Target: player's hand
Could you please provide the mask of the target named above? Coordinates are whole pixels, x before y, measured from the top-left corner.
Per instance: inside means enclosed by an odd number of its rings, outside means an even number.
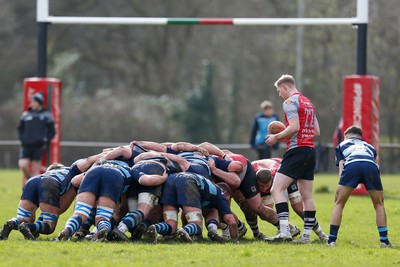
[[[209,154],[208,150],[205,149],[201,147],[197,146],[197,151],[201,153],[205,156],[209,156]]]
[[[270,134],[266,136],[266,140],[265,142],[267,145],[272,146],[278,142],[278,139],[275,134]]]
[[[208,160],[208,164],[210,168],[211,172],[212,171],[216,169],[215,164],[215,162],[213,158],[211,157],[209,157]]]
[[[138,141],[134,141],[136,140],[132,141],[131,140],[130,144],[129,144],[132,149],[134,146]]]

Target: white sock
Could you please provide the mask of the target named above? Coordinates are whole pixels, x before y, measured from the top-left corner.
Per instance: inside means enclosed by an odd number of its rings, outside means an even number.
[[[117,227],[119,231],[123,232],[124,233],[128,231],[128,229],[126,225],[124,223],[120,222],[118,225],[118,227]]]
[[[281,220],[283,219],[279,220],[280,232],[286,234],[290,235],[289,221],[287,220]]]

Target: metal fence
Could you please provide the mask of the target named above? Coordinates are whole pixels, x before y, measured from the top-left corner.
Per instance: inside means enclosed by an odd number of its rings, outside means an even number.
[[[99,152],[104,148],[126,145],[128,143],[116,142],[92,142],[70,141],[61,141],[61,159],[62,163],[69,165],[79,158],[82,158]],[[381,173],[400,173],[400,144],[380,144],[379,161],[381,169]],[[335,165],[335,160],[334,149],[332,143],[318,143],[316,147],[317,157],[317,161],[316,172],[327,173],[334,173],[338,171],[337,167]],[[1,151],[0,156],[0,168],[6,168],[13,169],[18,168],[19,140],[0,140],[0,147]],[[250,160],[256,160],[257,156],[256,152],[250,148],[249,144],[215,144],[222,149],[228,149],[233,152],[243,154]],[[282,143],[278,150],[273,151],[272,157],[282,157],[285,151],[285,147]]]

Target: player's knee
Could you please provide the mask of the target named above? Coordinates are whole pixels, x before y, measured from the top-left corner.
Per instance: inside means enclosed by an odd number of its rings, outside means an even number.
[[[163,214],[164,221],[172,221],[177,222],[178,220],[178,215],[177,211],[173,210],[168,210],[170,211],[164,211]]]
[[[194,212],[189,212],[185,214],[186,219],[188,222],[189,223],[195,223],[201,225],[202,225],[202,213],[198,211],[192,211]]]
[[[148,205],[152,208],[158,205],[158,201],[159,199],[156,195],[149,193],[140,193],[139,196],[138,200],[138,204],[144,204]]]
[[[289,202],[290,200],[291,205],[298,204],[296,203],[302,202],[302,198],[300,193],[299,191],[295,191],[295,192],[288,194]]]

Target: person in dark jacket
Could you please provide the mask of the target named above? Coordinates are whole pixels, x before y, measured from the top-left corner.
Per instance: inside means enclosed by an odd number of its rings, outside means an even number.
[[[51,113],[44,108],[44,94],[39,92],[32,96],[28,110],[22,113],[17,130],[19,139],[21,143],[19,155],[19,160],[18,164],[23,173],[23,186],[29,178],[38,175],[40,172],[41,162],[44,150],[50,141],[55,135],[54,119]]]
[[[258,159],[262,159],[271,158],[271,153],[271,147],[265,144],[265,137],[269,134],[267,129],[269,124],[273,121],[278,121],[279,119],[277,115],[274,110],[273,103],[265,99],[260,105],[262,112],[256,113],[253,123],[251,133],[250,144],[252,148],[256,151],[258,155]],[[278,149],[279,144],[276,144],[272,149]]]

